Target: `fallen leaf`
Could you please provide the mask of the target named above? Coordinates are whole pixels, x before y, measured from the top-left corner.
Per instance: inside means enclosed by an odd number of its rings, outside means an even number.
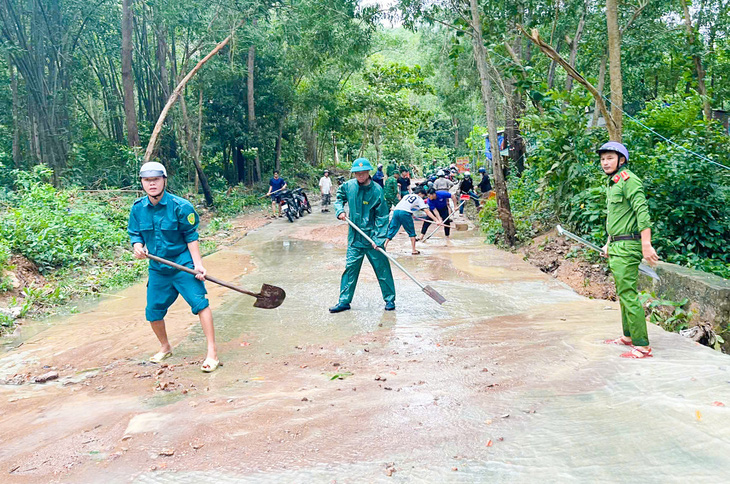
[[[724,403],[719,401],[716,401],[712,403],[712,406],[721,407],[725,407],[725,405]]]
[[[243,342],[239,345],[243,347],[247,346],[250,346],[250,343],[248,342]]]
[[[698,421],[700,421],[702,417],[701,412],[698,410],[696,410],[696,417]]]
[[[488,440],[488,442],[486,444],[487,447],[489,447],[493,446],[493,442],[492,440]]]

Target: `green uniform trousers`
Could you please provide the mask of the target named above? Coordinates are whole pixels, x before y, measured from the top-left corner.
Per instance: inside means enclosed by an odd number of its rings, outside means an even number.
[[[638,280],[638,267],[642,258],[642,249],[639,241],[618,241],[610,244],[609,251],[609,266],[614,276],[620,304],[623,330],[624,337],[630,337],[635,346],[649,346],[646,320],[644,310],[638,298],[637,284]]]
[[[367,257],[373,267],[380,286],[383,298],[386,303],[395,301],[395,286],[389,261],[383,254],[372,248],[362,248],[349,246],[347,250],[346,259],[346,267],[341,280],[339,304],[350,304],[353,298],[364,257]]]

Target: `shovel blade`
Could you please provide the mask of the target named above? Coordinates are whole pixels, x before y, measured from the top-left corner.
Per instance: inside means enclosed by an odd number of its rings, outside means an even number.
[[[278,307],[282,304],[286,297],[285,291],[279,287],[267,284],[263,284],[260,293],[256,295],[256,301],[253,307],[265,309],[273,309]]]
[[[423,292],[425,293],[434,300],[441,305],[446,302],[446,299],[439,293],[433,288],[430,286],[426,286],[423,288]]]

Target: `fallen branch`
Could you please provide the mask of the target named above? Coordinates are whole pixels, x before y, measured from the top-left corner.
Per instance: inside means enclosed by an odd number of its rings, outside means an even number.
[[[233,32],[228,37],[221,42],[192,69],[180,82],[170,96],[160,115],[154,128],[146,149],[144,160],[146,162],[150,161],[154,152],[162,127],[169,111],[181,94],[184,88],[189,81],[202,67],[209,60],[228,44],[233,36]],[[233,30],[234,31],[244,23],[242,19]]]
[[[609,139],[620,139],[620,135],[615,121],[608,111],[606,104],[602,96],[594,86],[587,80],[556,51],[549,45],[540,38],[537,29],[533,29],[531,34],[526,31],[521,25],[518,25],[518,30],[540,48],[543,53],[563,67],[567,74],[571,76],[574,80],[584,86],[593,96],[600,111],[604,117],[609,134]]]

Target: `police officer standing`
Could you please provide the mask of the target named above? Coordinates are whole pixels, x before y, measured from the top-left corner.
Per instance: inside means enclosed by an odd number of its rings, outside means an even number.
[[[349,219],[374,241],[378,247],[383,247],[386,239],[390,211],[383,197],[383,189],[373,181],[370,175],[372,167],[368,159],[360,157],[354,161],[351,171],[356,177],[344,183],[338,189],[334,205],[337,218],[344,221],[348,216],[343,205],[347,204],[349,209]],[[386,311],[395,310],[395,286],[389,260],[350,226],[348,237],[348,245],[346,257],[346,267],[341,279],[339,302],[328,310],[334,314],[351,309],[350,304],[353,298],[363,260],[366,256],[373,267],[381,289]]]
[[[198,271],[197,277],[155,261],[150,261],[145,315],[161,345],[160,351],[151,357],[150,361],[158,363],[172,356],[172,349],[167,336],[164,318],[170,307],[180,294],[190,306],[193,313],[198,315],[207,341],[207,355],[201,367],[202,372],[215,371],[219,365],[215,340],[212,312],[206,297],[207,292],[203,282],[206,273],[199,250],[198,233],[199,217],[189,201],[166,192],[167,173],[164,165],[156,162],[148,162],[142,166],[139,174],[146,196],[135,201],[131,209],[128,226],[128,231],[136,259],[145,259],[147,252]]]
[[[637,359],[653,356],[649,342],[644,310],[638,299],[638,267],[643,256],[649,264],[654,265],[658,262],[658,256],[651,243],[651,222],[641,180],[625,166],[629,159],[629,152],[623,144],[616,142],[609,142],[597,149],[602,169],[607,176],[607,204],[608,208],[607,225],[608,240],[604,249],[604,255],[608,256],[609,266],[613,274],[620,303],[623,329],[623,337],[605,341],[606,343],[629,346],[633,349],[620,357]]]

